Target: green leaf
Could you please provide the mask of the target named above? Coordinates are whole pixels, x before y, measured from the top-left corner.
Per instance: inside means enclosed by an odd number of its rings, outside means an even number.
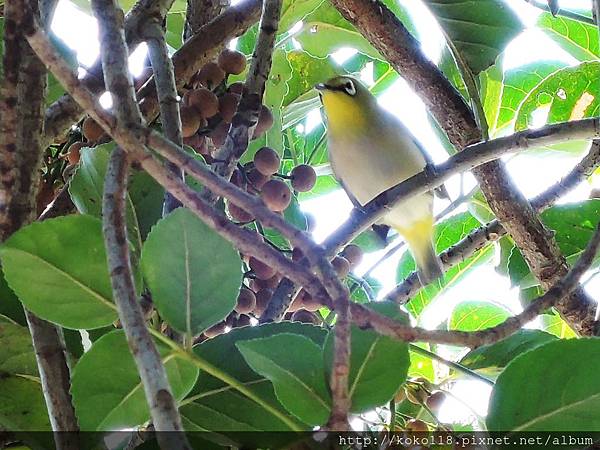
[[[32,431],[52,431],[40,382],[34,379],[12,375],[0,376],[0,427],[7,430]]]
[[[323,3],[324,0],[284,0],[282,5],[278,31],[278,33],[282,33],[286,32],[298,22],[304,19],[308,14],[312,12]]]
[[[115,147],[115,143],[107,143],[94,148],[82,148],[80,152],[80,160],[79,165],[69,184],[69,192],[72,200],[80,213],[93,215],[98,218],[102,218],[102,202],[105,177],[111,153]],[[128,236],[134,251],[134,258],[132,262],[135,266],[138,260],[142,244],[137,217],[129,194],[127,198],[127,209],[126,213]]]
[[[561,339],[566,339],[577,338],[579,337],[566,322],[562,319],[558,313],[552,314],[543,314],[539,316],[542,323],[542,330],[547,332]]]
[[[465,301],[456,305],[452,311],[448,327],[449,330],[469,331],[477,331],[497,325],[503,322],[512,315],[508,310],[501,306],[491,302],[475,301]]]
[[[349,393],[351,400],[351,412],[360,413],[382,405],[390,401],[406,379],[410,361],[407,344],[398,340],[383,336],[373,331],[362,330],[356,326],[351,326],[351,352],[349,380]],[[407,314],[401,313],[397,305],[382,302],[366,305],[378,312],[394,319],[401,319],[404,323],[408,323]],[[330,331],[325,346],[324,354],[329,373],[332,367],[334,350],[334,331]]]
[[[117,319],[116,307],[112,302],[112,293],[100,220],[86,215],[72,215],[30,224],[13,234],[0,248],[0,254],[6,279],[9,285],[26,307],[39,317],[67,328],[82,329],[98,328],[109,324]]]
[[[580,61],[596,60],[600,54],[599,47],[599,43],[598,30],[596,26],[588,24],[562,16],[553,17],[550,13],[542,13],[538,19],[537,26],[541,30],[567,52]]]
[[[168,45],[177,50],[183,45],[183,36],[185,21],[185,11],[180,11],[178,12],[172,12],[167,14],[166,21],[166,28],[165,37]]]
[[[485,116],[488,126],[489,133],[493,135],[497,129],[501,100],[503,93],[503,77],[504,75],[500,57],[495,64],[479,74],[480,88],[480,94]]]
[[[317,83],[325,81],[339,73],[330,57],[320,58],[314,57],[307,53],[299,50],[294,50],[287,53],[287,58],[290,64],[292,71],[292,76],[288,82],[289,89],[284,99],[283,104],[285,106],[289,105],[304,94],[311,91]]]
[[[31,337],[28,328],[14,323],[3,316],[0,316],[0,373],[37,376],[38,372],[36,360],[33,349]]]
[[[443,1],[435,0],[424,0],[433,13],[447,37],[453,44],[474,74],[478,74],[492,65],[498,56],[515,36],[523,30],[523,25],[514,11],[502,0],[447,0]]]
[[[435,371],[433,361],[433,359],[411,350],[409,351],[410,357],[410,361],[411,363],[408,370],[408,377],[415,378],[422,377],[432,382],[435,382]],[[425,349],[426,350],[431,351],[430,345],[425,343],[418,343],[413,345],[415,345]]]
[[[442,54],[438,63],[438,68],[442,71],[445,76],[458,91],[462,95],[464,99],[468,100],[469,98],[468,92],[459,67],[454,56],[448,46],[445,46],[442,52]]]
[[[548,333],[538,330],[531,330],[523,329],[510,336],[495,343],[483,346],[469,352],[461,359],[460,364],[472,369],[485,369],[494,368],[501,369],[505,367],[515,358],[525,352],[531,350],[556,339],[556,337]]]
[[[542,107],[549,108],[547,123],[555,123],[595,116],[599,114],[600,108],[600,99],[598,95],[600,91],[600,61],[583,63],[574,67],[567,67],[556,71],[547,77],[530,92],[520,105],[517,115],[515,126],[516,131],[531,127],[532,113]]]
[[[157,223],[162,216],[162,210],[164,198],[164,190],[146,171],[134,171],[131,176],[128,188],[128,194],[135,209],[140,231],[141,239],[145,240],[153,225]]]
[[[73,370],[71,392],[78,419],[82,431],[97,431],[121,429],[137,426],[147,421],[150,415],[144,391],[135,362],[131,354],[123,331],[117,330],[100,337],[81,358]],[[192,389],[198,374],[198,369],[188,361],[179,358],[163,344],[156,344],[167,373],[168,380],[175,398],[180,401]]]
[[[374,59],[383,59],[380,55],[362,35],[356,31],[352,25],[344,19],[340,13],[332,6],[327,2],[324,3],[312,13],[305,17],[303,27],[294,37],[301,45],[304,50],[314,57],[321,58],[327,57],[342,47],[350,47]]]
[[[234,308],[242,278],[241,259],[231,244],[206,225],[189,210],[185,208],[178,208],[159,222],[152,230],[144,245],[141,264],[144,277],[152,294],[154,304],[162,317],[175,329],[190,336],[194,336],[225,318]]]
[[[0,314],[23,326],[27,326],[27,322],[25,316],[23,308],[19,300],[14,293],[9,287],[6,281],[1,266],[0,268]]]
[[[586,338],[575,340],[555,340],[526,353],[514,359],[499,376],[493,390],[486,422],[489,430],[495,430],[519,432],[524,431],[596,431],[600,425],[600,379],[597,375],[600,368],[600,340],[596,338]]]
[[[449,269],[442,278],[419,290],[407,305],[408,311],[417,318],[431,302],[447,289],[455,284],[474,268],[488,261],[494,253],[494,246],[488,245],[469,258]],[[455,215],[441,222],[436,225],[434,239],[436,251],[438,254],[459,241],[480,225],[479,221],[468,212],[464,212]],[[414,260],[407,250],[400,260],[397,270],[397,282],[399,283],[416,269]]]
[[[283,333],[277,335],[240,342],[236,344],[249,366],[259,374],[269,379],[273,384],[277,397],[290,413],[307,423],[311,425],[322,425],[326,422],[329,415],[331,401],[325,380],[325,373],[322,348],[306,337],[289,333]]]
[[[467,206],[470,213],[479,220],[481,224],[485,224],[496,218],[481,190],[478,189],[472,196],[469,200]]]
[[[566,66],[565,62],[557,61],[536,61],[538,62],[528,64],[506,71],[504,75],[504,81],[500,109],[496,126],[496,130],[500,130],[512,124],[516,117],[520,105],[529,93],[548,76],[558,70]]]
[[[543,212],[540,217],[545,225],[555,232],[555,239],[563,255],[567,258],[567,262],[572,264],[585,249],[600,219],[600,200],[590,199],[579,203],[556,205]],[[518,248],[514,247],[511,253],[508,264],[509,273],[512,283],[524,289],[539,284],[531,272]],[[594,262],[593,266],[598,266],[598,256]]]

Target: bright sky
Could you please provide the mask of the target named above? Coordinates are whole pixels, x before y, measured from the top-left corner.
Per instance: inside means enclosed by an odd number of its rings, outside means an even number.
[[[434,307],[421,317],[419,325],[433,328],[447,318],[456,304],[466,300],[492,301],[504,305],[515,313],[521,311],[517,288],[512,288],[508,279],[496,273],[491,264],[479,268],[438,298]],[[540,11],[520,0],[510,0],[509,4],[517,11],[528,28],[510,44],[506,51],[503,63],[505,71],[529,62],[547,59],[561,60],[568,64],[577,64],[576,60],[561,49],[540,31],[532,28]],[[447,158],[447,154],[438,141],[429,124],[424,104],[411,90],[404,81],[399,81],[380,97],[381,105],[398,116],[429,151],[437,163]],[[81,65],[85,67],[92,65],[99,52],[96,20],[83,13],[68,0],[59,0],[52,30],[76,52]],[[536,195],[560,178],[579,159],[571,157],[545,158],[543,170],[539,170],[540,158],[520,155],[509,160],[507,164],[514,181],[527,196]],[[462,399],[466,404],[451,399],[447,400],[439,417],[444,422],[475,422],[473,411],[480,415],[485,415],[490,390],[488,386],[476,381],[466,380],[455,384],[452,389],[453,394]],[[320,242],[347,219],[352,204],[341,190],[303,203],[302,208],[316,217],[315,239]],[[421,36],[424,51],[434,62],[439,59],[442,47],[443,37],[431,15],[421,2],[410,0],[398,0],[408,8],[418,28],[428,30]],[[401,251],[376,268],[372,275],[384,284],[383,294],[395,285],[395,273]],[[134,75],[141,72],[146,49],[142,45],[131,57],[131,68]],[[560,202],[578,201],[587,198],[591,185],[586,182]],[[562,0],[560,6],[571,9],[591,9],[591,0]],[[386,250],[366,255],[356,274],[363,274]],[[460,194],[460,177],[455,177],[446,184],[453,199]],[[600,294],[600,276],[585,286],[591,293]],[[315,111],[304,125],[309,130],[320,122],[320,114]],[[352,55],[352,51],[345,49],[333,55],[339,63]],[[465,177],[465,193],[475,185],[472,176],[468,173]],[[439,212],[448,204],[438,199],[435,209]],[[441,354],[454,355],[448,349],[440,348]],[[370,74],[365,74],[364,81],[369,82]],[[464,207],[456,211],[465,211]]]

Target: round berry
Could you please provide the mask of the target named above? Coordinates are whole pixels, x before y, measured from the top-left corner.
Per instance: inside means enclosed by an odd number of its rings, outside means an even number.
[[[209,62],[202,67],[198,73],[197,79],[201,84],[209,89],[213,89],[221,83],[224,79],[226,74],[219,66],[216,62]]]
[[[197,110],[203,118],[209,118],[217,114],[219,110],[219,100],[213,92],[205,88],[199,88],[187,92],[184,98],[184,103],[189,106]]]
[[[82,127],[82,132],[85,138],[90,142],[96,142],[101,139],[104,135],[104,131],[96,121],[90,117],[89,117],[84,120]]]
[[[263,280],[267,280],[275,275],[276,271],[273,267],[269,265],[264,263],[255,257],[250,257],[249,264],[250,268],[254,273],[258,279]]]
[[[281,161],[279,156],[276,151],[269,147],[261,147],[256,153],[254,157],[254,165],[258,171],[267,176],[270,176],[276,173],[279,169]]]
[[[241,74],[244,70],[246,66],[246,58],[244,54],[236,50],[224,49],[219,55],[218,60],[218,64],[226,73],[231,74],[237,75]]]
[[[278,179],[271,179],[264,184],[261,190],[261,197],[267,207],[273,211],[277,212],[285,210],[289,205],[291,201],[291,192],[286,183]]]
[[[316,172],[310,165],[302,164],[295,167],[294,168],[291,173],[291,183],[293,189],[299,192],[306,192],[311,190],[314,186],[316,182]]]
[[[234,310],[240,314],[247,314],[251,312],[255,309],[256,303],[256,297],[254,293],[250,290],[244,287],[240,291],[237,299],[237,303]]]

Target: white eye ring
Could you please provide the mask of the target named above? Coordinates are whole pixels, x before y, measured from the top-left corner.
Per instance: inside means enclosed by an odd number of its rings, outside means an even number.
[[[351,96],[354,96],[356,93],[356,89],[353,82],[351,81],[347,81],[344,85],[344,89],[347,94]]]

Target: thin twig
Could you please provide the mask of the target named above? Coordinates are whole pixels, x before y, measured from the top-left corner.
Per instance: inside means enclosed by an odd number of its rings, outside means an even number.
[[[165,31],[161,23],[151,18],[145,28],[150,61],[153,69],[160,108],[161,123],[165,137],[181,148],[183,144],[181,128],[181,122],[178,97],[173,67],[168,51],[165,38]],[[163,207],[163,216],[182,205],[170,193],[166,192]],[[171,163],[168,168],[184,180],[184,171]]]
[[[258,120],[267,79],[271,69],[273,51],[281,10],[282,0],[264,0],[259,28],[259,32],[241,98],[227,135],[224,145],[215,155],[215,159],[219,161],[213,164],[213,170],[225,179],[229,180],[240,158],[247,149],[249,140],[252,136]],[[210,203],[214,203],[218,198],[208,189],[203,195]]]
[[[453,361],[448,360],[442,357],[435,353],[413,344],[409,344],[410,350],[414,352],[422,355],[428,358],[438,361],[438,362],[466,375],[493,386],[494,382],[474,371],[464,366]]]
[[[166,371],[154,342],[146,326],[143,314],[137,299],[134,279],[131,267],[126,225],[126,202],[129,161],[125,153],[118,147],[112,153],[106,175],[103,200],[103,232],[106,246],[113,293],[125,334],[140,375],[150,410],[153,423],[157,431],[174,433],[159,433],[157,437],[162,449],[192,450],[184,434],[176,402],[166,375]],[[141,116],[135,98],[135,93],[128,67],[128,55],[123,26],[123,13],[114,0],[92,0],[93,11],[99,23],[102,65],[107,88],[113,97],[114,107],[118,122],[126,126],[141,124]]]

